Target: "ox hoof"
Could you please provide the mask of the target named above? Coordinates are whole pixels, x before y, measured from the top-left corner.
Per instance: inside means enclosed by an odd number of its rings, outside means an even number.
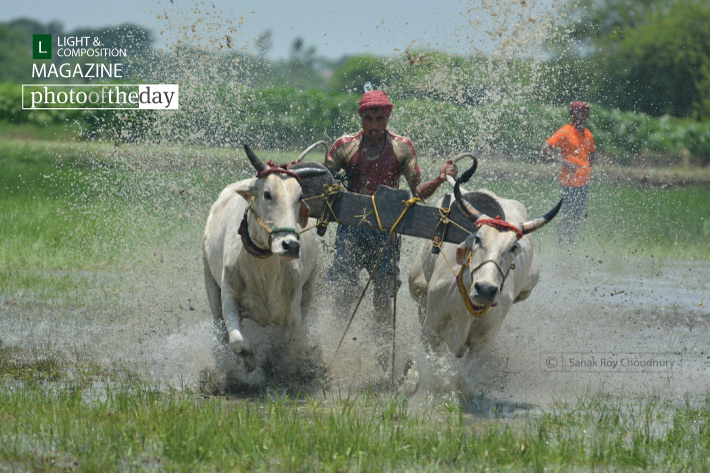
[[[262,368],[257,368],[245,374],[244,381],[245,383],[252,387],[263,387],[266,383],[266,376]]]
[[[250,343],[242,335],[239,331],[234,330],[229,333],[229,346],[233,352],[239,355],[252,355],[252,349]]]
[[[419,373],[418,368],[415,361],[411,361],[406,368],[401,379],[401,390],[404,395],[409,396],[413,395],[417,390],[419,383]]]

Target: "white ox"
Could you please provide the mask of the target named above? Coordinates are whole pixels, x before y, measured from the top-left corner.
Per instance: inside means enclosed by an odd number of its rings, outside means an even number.
[[[274,342],[290,348],[300,335],[304,286],[311,282],[316,272],[318,252],[317,236],[312,232],[298,233],[308,223],[309,209],[303,199],[301,186],[294,174],[302,178],[323,174],[327,170],[307,168],[289,171],[276,167],[268,167],[245,145],[247,156],[257,171],[257,176],[228,185],[211,208],[204,233],[203,246],[204,276],[209,303],[220,338],[236,353],[242,356],[250,373],[246,381],[252,384],[262,384],[265,380],[262,357],[255,356],[252,343],[245,335],[242,328],[243,319],[248,318],[262,328],[273,325],[281,328],[283,339]]]
[[[533,249],[532,238],[528,234],[547,224],[558,212],[562,201],[543,217],[528,222],[526,208],[518,201],[501,198],[486,190],[466,195],[480,210],[461,199],[458,180],[454,192],[459,207],[476,224],[477,230],[459,245],[443,243],[440,254],[431,254],[431,243],[425,242],[417,254],[409,276],[410,293],[418,304],[423,339],[428,348],[441,355],[444,343],[457,359],[462,357],[466,373],[471,373],[479,368],[511,305],[528,297],[539,280],[539,263]],[[408,377],[408,382],[416,384],[419,374],[414,370]],[[464,183],[472,173],[471,169],[461,179]],[[455,274],[447,262],[447,258],[455,270]],[[463,291],[458,288],[461,283]]]

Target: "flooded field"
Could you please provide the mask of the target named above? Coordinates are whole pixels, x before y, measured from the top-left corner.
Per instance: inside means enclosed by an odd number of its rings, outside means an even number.
[[[556,248],[554,224],[536,234],[542,277],[529,299],[512,307],[487,361],[479,372],[463,374],[457,385],[470,399],[481,398],[508,406],[547,407],[559,400],[572,401],[593,391],[621,399],[643,398],[653,394],[679,399],[686,395],[701,401],[710,386],[704,374],[710,365],[710,315],[707,298],[710,293],[710,270],[707,261],[638,253],[629,242],[600,246],[594,244],[596,226],[587,221],[582,229],[588,232],[577,245],[567,249]],[[121,262],[94,269],[36,269],[21,266],[4,268],[0,299],[2,346],[23,348],[38,357],[57,352],[80,363],[90,360],[106,367],[125,366],[150,376],[165,385],[197,387],[207,374],[223,371],[226,365],[216,363],[212,321],[202,278],[201,239],[205,203],[186,204],[174,194],[157,199],[167,208],[182,205],[183,224],[167,223],[161,212],[140,217],[132,229],[125,227],[130,214],[109,216],[107,221],[129,237],[106,253],[119,252]],[[319,286],[317,300],[306,316],[306,332],[314,353],[320,352],[320,367],[314,384],[298,387],[298,381],[272,384],[273,388],[320,389],[325,386],[346,391],[389,385],[390,366],[381,366],[377,359],[389,359],[390,345],[375,337],[371,298],[368,293],[339,352],[335,350],[351,312],[330,302],[325,287]],[[401,373],[407,361],[421,355],[417,310],[404,283],[398,295],[396,373]],[[423,240],[405,239],[400,267],[401,279],[405,282],[415,251]],[[331,260],[332,228],[321,243],[320,281]],[[455,359],[440,360],[444,377],[456,378]],[[591,216],[605,213],[603,198],[590,208]],[[148,233],[160,226],[159,239]],[[132,198],[128,210],[141,202]],[[693,254],[704,252],[702,243]],[[106,258],[99,248],[96,258]],[[363,272],[360,289],[367,279]],[[385,389],[397,394],[397,387]]]

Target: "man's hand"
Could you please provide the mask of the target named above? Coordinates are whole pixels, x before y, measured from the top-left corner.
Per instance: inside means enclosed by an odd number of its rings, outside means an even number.
[[[443,164],[442,164],[438,178],[441,184],[446,181],[446,176],[449,175],[455,179],[457,177],[458,171],[457,167],[453,160],[448,160]]]
[[[558,159],[563,166],[563,167],[569,171],[576,171],[579,167],[579,165],[566,160],[563,158]]]
[[[539,151],[540,155],[546,158],[550,158],[560,163],[566,169],[573,172],[577,170],[579,166],[578,165],[567,160],[563,157],[559,149],[554,149],[546,143],[544,143]]]

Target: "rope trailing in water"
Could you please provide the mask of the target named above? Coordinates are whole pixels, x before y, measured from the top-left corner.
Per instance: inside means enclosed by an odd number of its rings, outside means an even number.
[[[385,251],[392,240],[396,228],[408,210],[422,199],[418,197],[414,197],[402,202],[406,205],[404,209],[389,231],[388,237],[379,255],[376,263],[371,272],[365,287],[348,322],[337,346],[336,353],[342,344],[352,322],[377,269],[383,258]],[[393,313],[393,342],[392,365],[392,377],[394,380],[394,369],[396,329],[396,307],[397,287],[396,254],[396,243],[393,243],[393,264],[395,268],[393,273],[394,277],[393,286],[394,290]],[[372,196],[373,207],[377,220],[378,226],[381,231],[387,230],[381,225],[374,196]]]

